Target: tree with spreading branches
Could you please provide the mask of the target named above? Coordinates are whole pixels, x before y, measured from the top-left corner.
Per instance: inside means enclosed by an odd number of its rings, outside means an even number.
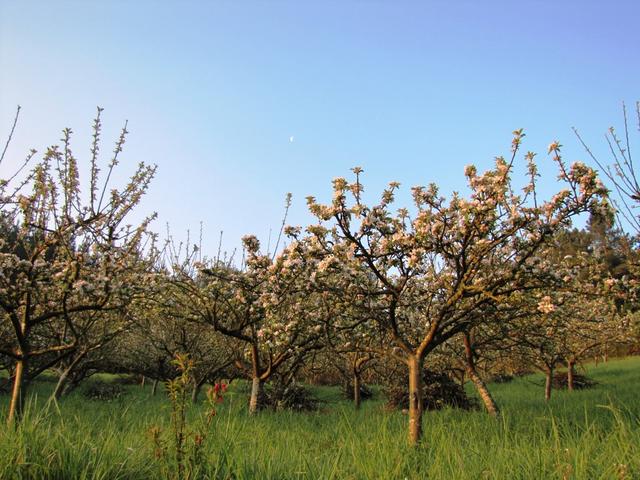
[[[14,233],[0,240],[0,319],[3,330],[11,333],[3,343],[1,354],[13,359],[12,392],[7,421],[11,425],[20,414],[28,382],[41,372],[54,365],[78,347],[83,333],[80,327],[89,318],[108,320],[108,315],[101,316],[98,312],[117,312],[126,307],[145,285],[138,276],[140,256],[146,237],[151,216],[134,226],[126,224],[130,213],[140,202],[155,172],[155,167],[140,163],[127,184],[119,189],[111,187],[112,173],[116,167],[128,133],[125,125],[117,142],[104,179],[99,176],[99,155],[101,126],[100,115],[103,110],[99,109],[94,123],[89,176],[86,199],[81,190],[81,177],[79,164],[71,149],[71,129],[63,130],[62,145],[49,147],[40,161],[25,179],[2,182],[0,194],[0,214]],[[40,358],[48,359],[33,369],[29,365]]]
[[[549,200],[540,201],[536,187],[538,175],[533,153],[527,153],[529,180],[520,193],[516,193],[511,181],[514,165],[524,134],[521,130],[514,132],[511,159],[497,158],[493,169],[481,174],[471,165],[465,170],[470,190],[469,198],[454,192],[448,203],[435,186],[413,188],[413,214],[406,207],[393,212],[392,206],[399,184],[393,181],[383,193],[380,203],[369,208],[364,202],[360,168],[354,169],[355,179],[351,184],[344,177],[333,180],[333,200],[329,205],[318,204],[313,196],[308,198],[309,210],[324,224],[330,222],[329,226],[337,240],[327,250],[341,261],[368,272],[377,282],[376,299],[384,304],[385,316],[378,316],[379,329],[386,335],[388,352],[407,365],[410,398],[408,438],[411,444],[416,445],[422,436],[422,411],[421,386],[425,358],[440,344],[468,329],[480,317],[474,314],[488,305],[506,302],[520,288],[519,277],[527,262],[554,233],[568,224],[572,217],[584,212],[605,209],[604,195],[606,191],[593,169],[579,162],[569,166],[561,159],[559,143],[553,142],[548,150],[559,169],[559,181],[566,186]]]

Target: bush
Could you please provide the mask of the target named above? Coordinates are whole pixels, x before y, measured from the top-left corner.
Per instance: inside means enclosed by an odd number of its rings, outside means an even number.
[[[446,373],[431,371],[425,371],[423,374],[423,386],[422,390],[424,410],[438,410],[447,407],[458,408],[468,410],[475,409],[478,405],[476,400],[468,397],[463,387],[449,377]],[[407,409],[409,405],[409,398],[408,385],[404,382],[405,378],[397,376],[397,381],[385,387],[385,392],[387,399],[387,408],[394,409]]]
[[[591,388],[597,385],[597,382],[585,376],[580,374],[574,373],[574,390]],[[566,372],[558,372],[554,374],[552,386],[556,389],[568,389],[568,380]]]
[[[142,376],[134,374],[123,374],[119,375],[113,379],[113,382],[120,385],[140,385],[142,382]],[[148,380],[154,380],[146,378]]]
[[[371,389],[365,384],[360,384],[360,397],[362,401],[370,399],[373,397],[373,393]],[[354,390],[353,383],[349,382],[350,383],[344,383],[342,389],[342,394],[346,399],[353,400],[353,394]]]
[[[109,383],[102,381],[95,381],[84,391],[84,396],[92,400],[111,401],[119,398],[127,392],[121,385],[113,383]]]
[[[513,381],[515,377],[512,375],[507,374],[503,373],[499,373],[492,376],[489,381],[495,383],[503,384],[505,383],[509,383]]]
[[[271,385],[267,385],[264,391],[264,395],[262,405],[273,409],[277,411],[283,410],[306,411],[313,411],[319,408],[320,401],[312,394],[308,388],[296,383],[285,386],[277,384]]]

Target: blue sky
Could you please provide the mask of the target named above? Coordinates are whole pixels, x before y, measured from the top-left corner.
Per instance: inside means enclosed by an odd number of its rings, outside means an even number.
[[[255,233],[266,243],[269,231],[279,229],[286,191],[294,194],[290,223],[307,224],[306,195],[328,199],[332,177],[349,175],[351,166],[363,166],[365,186],[373,198],[389,180],[400,180],[406,193],[414,185],[438,182],[444,192],[464,189],[463,166],[473,162],[482,170],[490,167],[495,155],[508,154],[512,130],[523,127],[527,133],[524,149],[540,152],[539,162],[547,165],[546,146],[556,138],[564,145],[566,160],[586,159],[570,128],[576,125],[598,153],[606,154],[603,136],[608,126],[621,124],[621,101],[632,106],[639,97],[640,1],[507,1],[260,1],[196,2],[192,1],[20,2],[0,0],[0,134],[6,139],[17,103],[23,107],[20,123],[0,177],[23,158],[29,147],[41,150],[58,140],[63,126],[75,130],[74,149],[79,158],[88,159],[89,129],[97,104],[105,108],[103,152],[108,152],[126,118],[130,132],[120,171],[127,174],[139,160],[158,164],[159,170],[142,210],[160,213],[154,229],[162,232],[167,221],[177,236],[204,223],[205,251],[215,254],[219,230],[225,230],[225,247],[234,248],[242,234]],[[544,180],[545,191],[552,192],[556,176],[550,170]]]

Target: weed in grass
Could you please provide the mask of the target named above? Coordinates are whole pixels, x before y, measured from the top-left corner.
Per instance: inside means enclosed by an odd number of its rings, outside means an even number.
[[[217,407],[223,400],[223,394],[226,390],[226,384],[216,384],[207,390],[207,405],[206,414],[190,423],[187,417],[187,412],[190,401],[189,390],[192,383],[192,375],[194,364],[187,354],[178,354],[173,362],[180,374],[174,379],[166,382],[166,388],[171,406],[171,420],[170,424],[172,441],[168,442],[164,437],[163,429],[156,424],[148,430],[154,447],[154,458],[161,462],[163,477],[178,480],[190,480],[198,477],[204,463],[203,450],[205,442],[209,433],[212,421],[217,412]]]

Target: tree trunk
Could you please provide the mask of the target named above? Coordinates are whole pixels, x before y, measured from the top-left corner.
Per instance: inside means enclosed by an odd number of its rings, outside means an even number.
[[[553,375],[553,367],[547,367],[546,371],[545,392],[545,401],[547,402],[550,400],[551,396],[552,385]]]
[[[53,399],[58,400],[61,398],[68,375],[71,367],[69,367],[61,374],[54,390],[50,398]]]
[[[88,352],[83,350],[71,363],[63,372],[60,376],[54,391],[51,398],[55,398],[55,400],[59,400],[63,394],[67,393],[68,389],[65,388],[67,380],[70,374],[79,363],[83,359],[84,359]]]
[[[252,415],[256,414],[261,407],[261,403],[262,397],[263,385],[262,381],[258,376],[254,376],[252,380],[252,386],[250,399],[249,406],[249,414]]]
[[[26,385],[23,381],[26,367],[26,359],[17,360],[15,367],[12,393],[7,420],[7,424],[10,426],[19,419],[22,414],[24,403],[24,399],[26,392]]]
[[[422,387],[422,366],[423,360],[416,356],[412,356],[407,361],[409,372],[409,425],[408,440],[410,445],[416,446],[422,437],[422,416],[423,410]]]
[[[574,366],[575,360],[571,360],[567,362],[567,387],[569,391],[574,391]]]
[[[158,379],[154,379],[152,386],[152,388],[151,395],[154,396],[156,395],[158,384],[159,383]]]
[[[469,377],[473,383],[477,391],[483,402],[488,414],[495,417],[499,416],[499,408],[483,380],[477,373],[474,369],[468,369],[467,373]]]
[[[468,334],[464,334],[465,358],[466,356],[465,371],[473,383],[484,404],[487,411],[491,416],[497,417],[499,414],[499,409],[496,403],[486,385],[476,370],[471,342]]]
[[[143,375],[141,379],[140,385],[144,390],[145,385],[145,381],[146,377]]]
[[[359,372],[354,372],[353,379],[353,395],[354,405],[356,410],[360,409],[361,403],[361,383],[360,376]]]

